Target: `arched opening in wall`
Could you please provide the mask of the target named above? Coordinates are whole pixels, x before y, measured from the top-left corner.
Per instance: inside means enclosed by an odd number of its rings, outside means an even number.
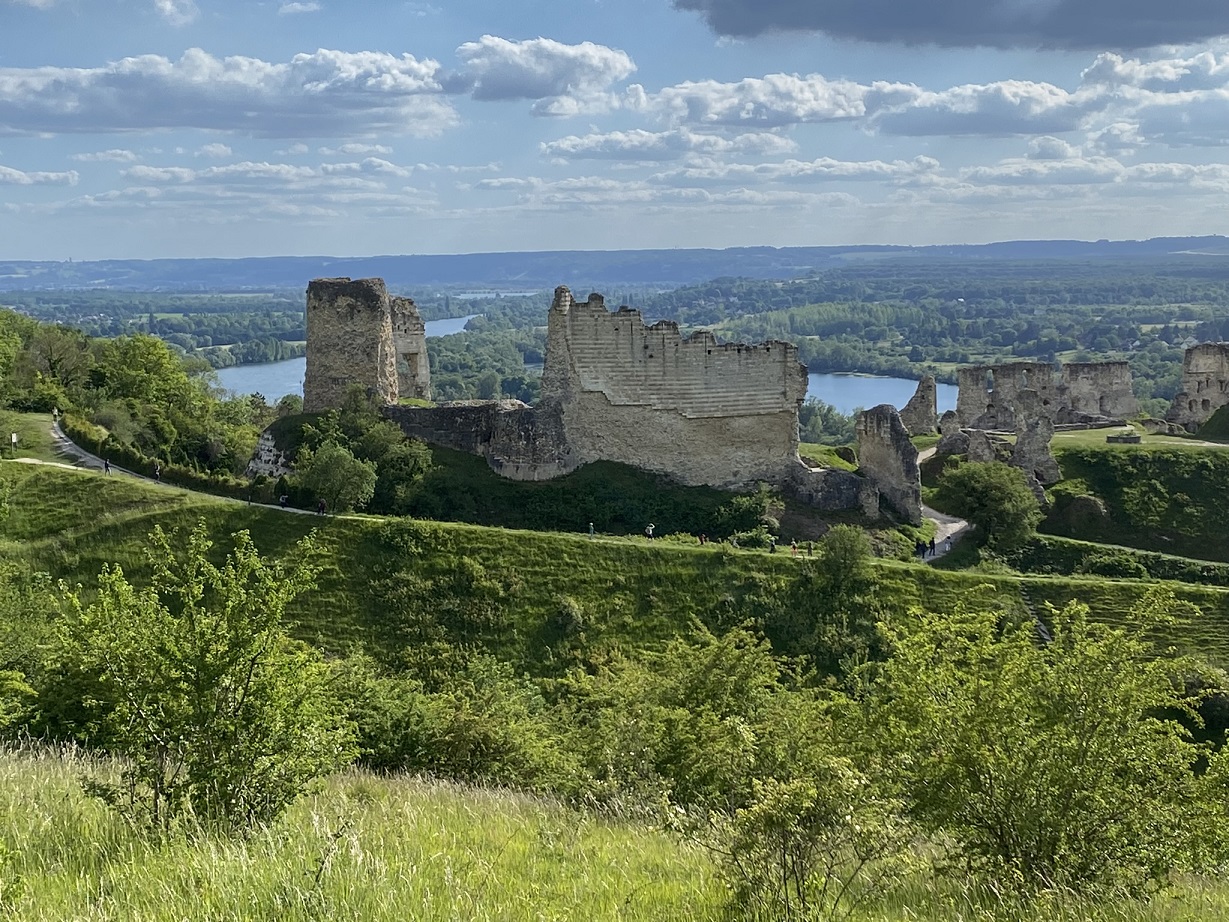
[[[1101,396],[1099,399],[1099,411],[1101,416],[1110,416],[1110,411],[1109,407],[1110,403],[1109,398],[1105,396]]]
[[[1196,400],[1190,400],[1188,404],[1188,410],[1192,412],[1196,410],[1197,404]]]
[[[1210,399],[1204,398],[1201,403],[1201,407],[1203,411],[1207,412],[1211,410]]]
[[[1030,385],[1029,384],[1029,373],[1026,369],[1021,372],[1020,383],[1022,389],[1028,389]]]

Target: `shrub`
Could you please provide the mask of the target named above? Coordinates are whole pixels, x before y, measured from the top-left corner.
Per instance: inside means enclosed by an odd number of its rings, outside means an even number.
[[[153,573],[150,587],[142,589],[129,584],[118,566],[103,569],[96,600],[87,606],[77,594],[68,598],[74,616],[64,630],[62,657],[70,672],[93,675],[113,748],[127,759],[123,787],[93,786],[93,791],[134,818],[162,830],[189,811],[206,824],[232,831],[273,819],[315,778],[349,760],[349,735],[328,682],[328,671],[319,654],[288,637],[281,624],[286,605],[312,581],[305,559],[311,550],[310,539],[300,543],[289,566],[267,563],[259,556],[246,532],[236,533],[234,550],[220,568],[209,562],[210,543],[203,521],[187,536],[182,554],[175,549],[180,537],[154,530],[149,551]]]

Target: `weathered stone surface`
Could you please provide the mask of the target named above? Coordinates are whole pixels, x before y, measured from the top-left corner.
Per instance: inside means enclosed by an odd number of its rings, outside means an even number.
[[[936,446],[936,455],[941,456],[968,454],[970,441],[968,435],[963,431],[958,429],[953,433],[943,435]]]
[[[852,447],[848,446],[838,446],[833,449],[834,454],[842,460],[848,463],[856,465],[858,463],[856,453]]]
[[[1013,430],[1020,424],[1042,416],[1056,423],[1084,425],[1128,418],[1138,412],[1129,366],[1126,362],[1076,363],[1064,366],[1046,363],[1019,362],[961,368],[958,373],[959,388],[957,414],[962,427],[1001,431]]]
[[[719,342],[705,330],[683,339],[675,323],[663,321],[646,328],[638,311],[624,307],[613,313],[607,310],[602,295],[592,294],[585,302],[576,301],[566,287],[559,287],[550,310],[541,406],[560,407],[567,444],[578,464],[605,458],[668,474],[683,483],[738,488],[760,481],[784,483],[798,464],[797,410],[806,393],[806,373],[792,344],[777,341],[753,345]]]
[[[410,436],[427,442],[484,457],[492,469],[503,476],[517,480],[544,480],[563,475],[580,465],[567,446],[557,408],[534,408],[515,400],[498,401],[469,401],[452,403],[430,408],[395,406],[385,408],[385,416],[395,422]]]
[[[938,426],[936,381],[933,376],[928,375],[920,380],[916,392],[900,412],[900,418],[911,436],[933,434]]]
[[[939,424],[939,428],[940,434],[944,436],[956,434],[960,432],[961,428],[957,412],[953,410],[948,410],[940,417]]]
[[[307,291],[307,355],[304,388],[304,411],[318,412],[340,405],[348,388],[358,383],[385,405],[393,403],[399,398],[390,301],[383,279],[330,278],[310,281]]]
[[[1041,417],[1023,425],[1017,430],[1017,438],[1010,463],[1036,478],[1039,483],[1046,485],[1056,483],[1062,479],[1061,471],[1051,452],[1051,443],[1054,433],[1054,424],[1047,418]]]
[[[1184,435],[1186,431],[1184,427],[1176,423],[1167,422],[1166,420],[1148,417],[1142,420],[1141,423],[1145,431],[1150,434],[1173,435]]]
[[[255,450],[245,472],[248,477],[255,477],[261,475],[274,478],[290,473],[292,468],[289,460],[285,454],[277,448],[273,436],[269,431],[265,431],[260,436]]]
[[[920,473],[917,460],[918,454],[895,408],[886,403],[860,413],[856,424],[858,451],[862,473],[875,484],[881,496],[899,515],[912,524],[920,524],[922,520]]]
[[[1000,460],[995,445],[986,431],[978,429],[966,430],[967,444],[967,457],[970,462],[985,463]]]
[[[408,397],[429,400],[431,395],[430,384],[430,370],[426,342],[425,325],[412,299],[404,297],[392,297],[390,301],[393,342],[398,378],[398,393],[401,398]]]
[[[800,465],[781,487],[787,495],[823,511],[837,511],[858,510],[872,518],[878,518],[879,491],[871,481],[850,472],[833,469],[810,469]]]
[[[1176,396],[1165,418],[1168,422],[1181,426],[1188,431],[1194,431],[1211,417],[1218,408],[1229,402],[1229,342],[1199,344],[1186,350],[1183,363],[1182,388]]]

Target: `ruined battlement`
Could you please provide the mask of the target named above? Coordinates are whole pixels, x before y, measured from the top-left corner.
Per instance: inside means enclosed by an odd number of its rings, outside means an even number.
[[[542,382],[542,405],[559,405],[567,438],[578,464],[603,458],[670,474],[683,483],[741,487],[762,480],[780,482],[797,462],[797,412],[806,392],[806,373],[794,345],[778,341],[760,344],[720,343],[706,330],[683,338],[676,324],[665,320],[646,327],[639,311],[624,307],[608,312],[603,296],[595,293],[580,302],[563,286],[556,289],[548,320],[547,352]]]
[[[1181,391],[1176,396],[1165,418],[1167,422],[1182,426],[1189,431],[1194,431],[1211,417],[1217,409],[1229,402],[1229,342],[1198,344],[1187,349],[1184,355]]]

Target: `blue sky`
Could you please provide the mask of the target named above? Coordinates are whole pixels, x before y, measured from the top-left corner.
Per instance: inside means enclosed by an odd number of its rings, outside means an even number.
[[[30,259],[419,253],[696,246],[961,243],[1024,238],[1123,238],[1229,233],[1229,3],[1195,0],[540,0],[524,3],[483,0],[0,0],[0,257]]]

